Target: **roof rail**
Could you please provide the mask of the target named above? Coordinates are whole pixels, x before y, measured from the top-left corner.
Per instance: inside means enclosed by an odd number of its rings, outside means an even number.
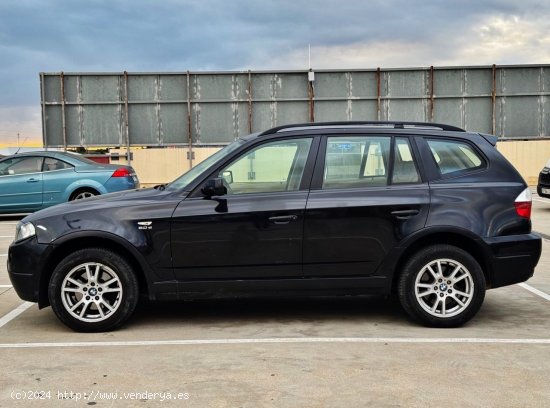
[[[370,126],[374,127],[378,126],[382,127],[383,126],[388,127],[393,126],[394,129],[416,128],[433,128],[445,131],[464,132],[466,131],[461,128],[449,125],[429,122],[418,122],[396,121],[342,121],[338,122],[321,122],[309,123],[293,124],[278,126],[260,133],[260,136],[265,135],[273,134],[281,131],[290,130],[297,128],[333,127],[365,126]]]

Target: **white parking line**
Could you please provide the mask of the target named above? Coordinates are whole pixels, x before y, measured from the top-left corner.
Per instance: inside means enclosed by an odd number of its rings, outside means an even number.
[[[0,285],[0,288],[11,288],[14,286],[10,285]]]
[[[525,283],[520,283],[518,285],[527,290],[543,298],[548,301],[550,301],[550,295],[535,288]]]
[[[0,257],[6,257],[9,255],[5,254],[0,254]]]
[[[410,343],[414,344],[431,343],[451,343],[474,344],[484,343],[503,344],[550,344],[550,339],[544,338],[537,339],[533,338],[516,339],[510,338],[391,338],[377,337],[371,338],[307,337],[305,338],[268,338],[246,339],[211,339],[189,340],[169,340],[147,341],[121,341],[99,342],[75,342],[41,343],[6,343],[0,344],[0,348],[45,348],[58,347],[62,348],[73,347],[111,347],[128,346],[132,347],[139,346],[171,346],[200,345],[235,345],[244,344],[315,343],[368,343],[372,344],[385,343]]]
[[[25,302],[19,306],[15,309],[5,315],[1,318],[0,319],[0,328],[2,327],[14,319],[33,305],[34,303],[29,302]]]
[[[13,238],[13,236],[11,235],[7,235],[9,236],[0,236],[0,238]]]

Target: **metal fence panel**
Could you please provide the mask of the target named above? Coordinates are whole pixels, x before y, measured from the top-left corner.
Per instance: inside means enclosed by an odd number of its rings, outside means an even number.
[[[428,93],[426,89],[427,77],[426,78],[427,71],[397,71],[393,72],[388,72],[385,76],[384,96],[392,98],[409,97],[413,97],[420,98],[427,97]]]
[[[81,93],[81,101],[90,103],[99,102],[101,103],[118,102],[122,101],[122,86],[121,77],[118,75],[112,75],[108,76],[79,76]]]
[[[194,113],[192,134],[193,136],[193,143],[200,144],[213,144],[228,143],[248,133],[246,124],[247,122],[248,110],[245,104],[234,102],[230,104],[219,102],[195,104],[193,106]]]
[[[82,123],[81,118],[81,114],[82,106],[72,105],[65,107],[66,126],[66,130],[67,144],[72,145],[79,145],[82,139],[82,135],[81,128],[80,124]]]
[[[503,128],[502,132],[504,137],[513,138],[526,138],[531,135],[535,135],[539,133],[539,103],[538,99],[527,97],[507,97],[503,99],[502,110],[502,122]]]
[[[502,138],[538,138],[550,136],[550,65],[524,65],[520,66],[503,66],[358,70],[326,70],[315,72],[313,81],[309,83],[308,71],[250,72],[116,73],[41,73],[43,129],[45,146],[113,146],[140,145],[157,146],[181,144],[224,144],[249,133],[288,123],[354,120],[436,121],[459,126],[471,131],[493,133]]]
[[[82,145],[99,146],[115,146],[123,144],[123,117],[121,105],[91,105],[84,108],[82,118]],[[101,120],[96,119],[101,117]]]
[[[463,86],[463,76],[464,70],[460,69],[446,69],[444,70],[436,70],[434,76],[434,90],[438,97],[447,97],[456,99],[464,94]]]
[[[300,102],[287,101],[283,102],[273,103],[273,107],[275,118],[276,126],[295,123],[303,123],[308,122],[308,106],[307,102]]]
[[[42,114],[45,115],[45,128],[43,129],[44,135],[47,135],[47,139],[44,139],[44,146],[63,146],[64,142],[63,140],[62,117],[62,111],[61,106],[46,106]]]
[[[167,105],[162,105],[159,113],[160,117],[161,144],[183,144],[188,143],[188,119],[186,106],[182,104],[165,104]]]
[[[401,120],[406,121],[414,121],[427,122],[426,105],[426,100],[418,99],[397,99],[393,100],[388,100],[387,109],[387,120],[393,121],[397,121]]]
[[[459,127],[463,127],[463,102],[462,98],[454,98],[450,99],[445,99],[437,100],[437,103],[435,103],[433,116],[434,122],[440,123],[444,123],[455,126]]]
[[[349,101],[320,101],[315,103],[315,118],[323,118],[322,121],[344,121],[353,119],[353,103],[350,99]]]

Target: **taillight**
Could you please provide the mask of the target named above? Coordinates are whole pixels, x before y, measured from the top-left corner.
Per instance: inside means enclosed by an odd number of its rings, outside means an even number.
[[[515,200],[515,205],[516,213],[521,217],[525,218],[530,219],[531,214],[532,202],[532,195],[530,190],[527,188],[519,194]]]
[[[116,169],[112,175],[112,177],[130,177],[131,175],[128,169],[126,168],[118,168],[117,171]]]

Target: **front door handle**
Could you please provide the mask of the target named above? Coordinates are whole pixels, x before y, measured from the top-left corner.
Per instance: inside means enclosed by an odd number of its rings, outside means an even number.
[[[27,180],[27,183],[35,183],[40,181],[40,180],[33,178],[31,178]]]
[[[400,210],[392,211],[391,214],[400,220],[404,220],[416,215],[418,215],[420,211],[417,209],[409,209],[405,210]]]
[[[269,221],[273,223],[273,224],[280,225],[287,224],[294,221],[298,220],[298,216],[296,215],[289,215],[285,216],[279,216],[269,217]]]

